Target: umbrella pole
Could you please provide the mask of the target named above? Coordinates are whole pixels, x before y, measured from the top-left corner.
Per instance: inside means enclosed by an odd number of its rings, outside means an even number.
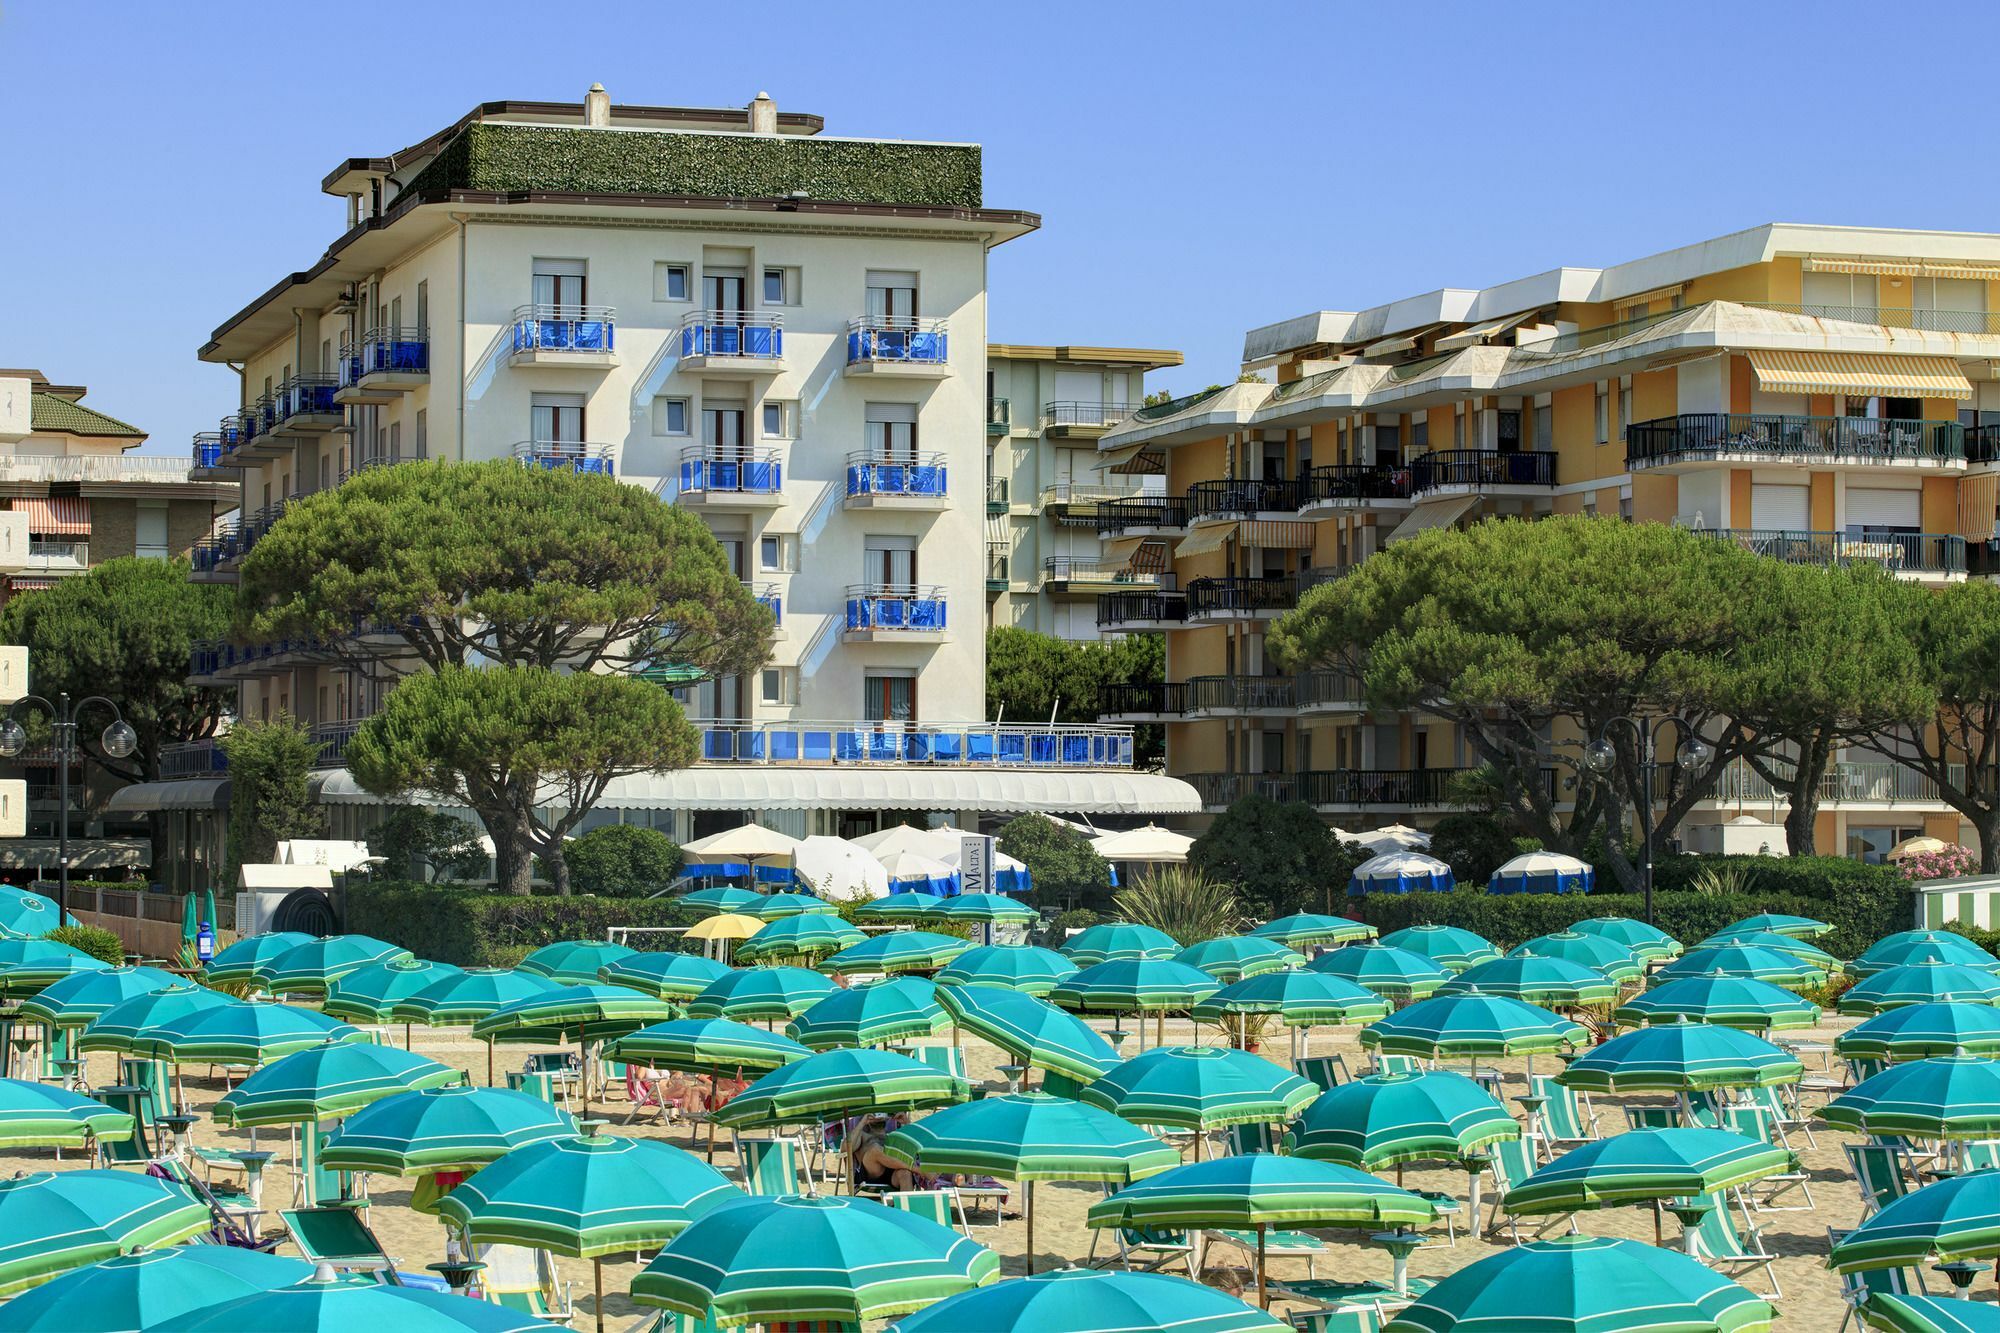
[[[1269,1300],[1266,1275],[1266,1225],[1260,1222],[1257,1226],[1257,1283],[1260,1308],[1269,1310]]]
[[[579,1073],[584,1105],[584,1115],[587,1120],[591,1114],[591,1096],[592,1092],[590,1072],[589,1048],[580,1029],[579,1036]]]
[[[488,1081],[487,1086],[490,1088],[494,1086],[495,1079],[494,1064],[494,1039],[490,1036],[486,1039],[487,1057],[487,1075]]]
[[[406,1021],[405,1026],[405,1047],[406,1051],[413,1051],[412,1024]]]
[[[1661,1248],[1663,1244],[1662,1223],[1662,1205],[1658,1198],[1651,1201],[1655,1236],[1655,1248]]]
[[[1033,1242],[1034,1214],[1034,1181],[1030,1179],[1024,1183],[1024,1212],[1026,1231],[1026,1243],[1025,1254],[1027,1271],[1031,1276],[1035,1271],[1035,1254]]]
[[[604,1301],[602,1277],[602,1259],[594,1256],[593,1265],[594,1299],[597,1333],[604,1333],[605,1324],[604,1317]]]

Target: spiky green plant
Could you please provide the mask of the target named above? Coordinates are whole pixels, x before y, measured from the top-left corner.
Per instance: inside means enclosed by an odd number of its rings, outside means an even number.
[[[1114,903],[1127,921],[1161,930],[1185,947],[1237,932],[1244,920],[1238,895],[1233,888],[1184,865],[1156,866],[1114,896]]]
[[[1722,896],[1747,894],[1753,892],[1759,879],[1757,867],[1745,860],[1707,862],[1698,867],[1688,883],[1693,892],[1706,896]]]

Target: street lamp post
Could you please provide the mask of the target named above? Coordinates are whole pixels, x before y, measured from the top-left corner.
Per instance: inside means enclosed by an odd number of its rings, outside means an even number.
[[[1673,762],[1686,773],[1702,767],[1713,757],[1714,750],[1685,718],[1670,714],[1649,724],[1646,720],[1629,716],[1614,717],[1605,723],[1597,739],[1584,748],[1583,763],[1593,772],[1602,776],[1611,772],[1618,760],[1617,748],[1610,738],[1612,731],[1622,724],[1630,733],[1639,757],[1641,799],[1640,808],[1642,837],[1640,866],[1646,923],[1654,924],[1653,885],[1653,812],[1655,778],[1659,767],[1660,736],[1670,724],[1677,731],[1673,741]]]
[[[114,717],[99,738],[104,753],[119,760],[128,757],[136,750],[138,737],[112,701],[97,695],[73,702],[66,691],[54,703],[39,695],[23,695],[0,723],[0,757],[15,758],[25,751],[29,738],[26,729],[14,715],[23,705],[39,705],[51,717],[58,774],[58,924],[66,921],[70,863],[69,846],[69,769],[79,753],[77,742],[78,717],[89,705],[102,704]]]

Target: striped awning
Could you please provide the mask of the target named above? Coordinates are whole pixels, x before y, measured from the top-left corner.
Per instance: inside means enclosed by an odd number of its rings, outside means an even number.
[[[1234,523],[1222,523],[1197,529],[1181,540],[1174,550],[1176,559],[1208,554],[1221,550],[1235,533],[1239,525]]]
[[[9,576],[7,581],[9,589],[16,592],[52,588],[59,580],[50,577],[22,576]]]
[[[1134,574],[1159,574],[1166,570],[1168,559],[1167,544],[1161,540],[1153,539],[1144,541],[1128,559],[1126,567]]]
[[[1166,469],[1165,454],[1158,449],[1142,443],[1100,453],[1097,471],[1119,475],[1150,475],[1163,474]]]
[[[2000,280],[2000,264],[1959,261],[1915,259],[1853,259],[1812,257],[1804,262],[1805,271],[1880,276],[1959,278],[1981,280]]]
[[[81,498],[73,497],[25,497],[12,499],[11,504],[13,512],[27,513],[30,534],[40,536],[77,536],[88,537],[91,533],[91,517],[88,502]]]
[[[1258,520],[1242,523],[1239,533],[1239,544],[1248,547],[1253,546],[1271,549],[1310,550],[1314,543],[1314,525],[1306,522]]]
[[[1745,350],[1762,389],[1774,392],[1868,396],[1897,396],[1942,399],[1971,399],[1974,390],[1955,360],[1946,357],[1806,351]]]

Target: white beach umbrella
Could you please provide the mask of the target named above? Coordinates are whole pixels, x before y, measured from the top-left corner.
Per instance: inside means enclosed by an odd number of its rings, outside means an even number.
[[[800,846],[800,841],[753,823],[691,841],[682,847],[689,861],[710,862],[746,862],[790,857],[796,854]]]
[[[893,851],[878,856],[892,887],[913,888],[923,891],[938,891],[955,879],[956,869],[937,858],[910,851]]]
[[[793,860],[795,874],[802,887],[807,884],[822,896],[835,900],[869,900],[885,896],[889,891],[889,873],[883,863],[868,851],[846,840],[826,835],[814,835],[802,840]]]
[[[1183,863],[1194,838],[1149,823],[1142,828],[1105,834],[1094,839],[1093,848],[1103,860],[1154,863]]]
[[[935,859],[945,852],[957,850],[957,837],[943,835],[934,830],[920,829],[901,825],[849,840],[879,858],[884,858],[893,853],[908,852]]]

